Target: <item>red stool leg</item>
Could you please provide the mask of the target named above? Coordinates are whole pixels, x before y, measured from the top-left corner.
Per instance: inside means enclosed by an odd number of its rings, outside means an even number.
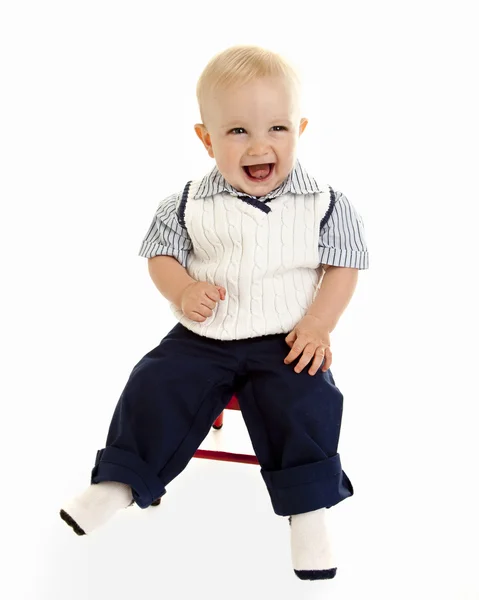
[[[239,462],[259,465],[258,458],[254,455],[248,455],[235,453],[203,450],[198,449],[194,456],[200,458],[219,460],[231,462]],[[238,400],[234,394],[227,406],[224,408],[234,410],[241,410],[239,404]],[[212,427],[217,430],[221,429],[223,425],[224,409],[214,422]],[[161,502],[161,498],[159,498],[152,503],[152,506],[158,506]]]
[[[218,416],[213,425],[213,428],[217,430],[221,429],[223,425],[223,422],[224,412],[223,410],[219,416]]]

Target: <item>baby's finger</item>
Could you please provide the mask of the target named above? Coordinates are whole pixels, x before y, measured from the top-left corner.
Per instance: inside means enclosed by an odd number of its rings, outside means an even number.
[[[214,309],[216,305],[216,304],[214,301],[207,297],[206,297],[201,300],[201,305],[203,305],[210,309]]]
[[[199,313],[195,311],[192,311],[189,316],[190,319],[196,322],[202,322],[206,320],[206,318],[202,315]]]
[[[298,363],[294,369],[295,373],[300,373],[310,362],[313,357],[315,352],[315,348],[313,344],[308,344],[304,349],[301,358]]]
[[[213,311],[208,307],[202,304],[201,304],[195,308],[195,311],[206,318],[210,317],[213,313]]]
[[[330,367],[332,363],[332,355],[331,351],[329,347],[328,346],[325,350],[324,356],[325,360],[322,369],[323,372],[327,371]]]
[[[294,330],[293,331],[289,333],[287,337],[285,339],[286,344],[291,348],[296,338],[296,334]]]
[[[322,349],[318,348],[315,353],[313,362],[308,372],[311,375],[315,375],[321,366],[322,361],[323,363],[324,354]]]
[[[292,362],[300,355],[303,350],[304,346],[304,343],[302,343],[298,340],[296,340],[293,345],[289,353],[284,360],[284,364],[288,364]]]
[[[205,290],[205,294],[207,298],[208,298],[216,303],[220,300],[220,293],[216,287],[212,286]]]

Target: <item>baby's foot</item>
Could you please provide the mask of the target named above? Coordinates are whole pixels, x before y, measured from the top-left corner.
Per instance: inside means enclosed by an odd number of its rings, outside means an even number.
[[[123,483],[108,481],[90,485],[82,494],[76,497],[63,506],[60,512],[61,518],[79,535],[83,535],[88,534],[108,521],[118,510],[129,506],[133,503],[132,496],[131,487]]]
[[[294,572],[301,580],[332,579],[336,574],[336,568],[332,554],[332,548],[325,521],[326,515],[326,507],[317,510],[290,516],[289,520],[291,527],[291,553]]]

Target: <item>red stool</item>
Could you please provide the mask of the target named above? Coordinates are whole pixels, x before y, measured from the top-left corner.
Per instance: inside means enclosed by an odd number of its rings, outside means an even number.
[[[203,458],[208,459],[243,463],[260,465],[255,455],[251,455],[228,452],[198,449],[193,456],[197,458]],[[241,410],[237,397],[234,394],[227,406],[224,408],[232,410]],[[213,424],[213,428],[217,430],[222,429],[223,423],[224,411],[222,411]]]
[[[198,449],[192,457],[207,459],[253,464],[259,465],[259,461],[255,455],[251,455],[236,453],[219,451]],[[237,397],[234,394],[225,409],[236,410],[241,410]],[[222,411],[213,424],[213,428],[217,430],[222,429],[223,423],[224,411]],[[152,506],[158,506],[161,502],[161,498],[159,498],[152,503]]]

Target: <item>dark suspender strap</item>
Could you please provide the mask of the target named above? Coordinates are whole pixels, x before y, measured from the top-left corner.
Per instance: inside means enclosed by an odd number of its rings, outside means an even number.
[[[333,211],[336,200],[335,192],[334,191],[331,187],[332,186],[328,186],[330,191],[330,203],[328,208],[324,216],[321,221],[320,226],[320,231],[326,223],[330,217]]]
[[[189,181],[186,185],[183,191],[181,200],[178,209],[178,215],[177,213],[179,223],[182,227],[186,227],[185,222],[185,209],[189,191],[192,181]]]

